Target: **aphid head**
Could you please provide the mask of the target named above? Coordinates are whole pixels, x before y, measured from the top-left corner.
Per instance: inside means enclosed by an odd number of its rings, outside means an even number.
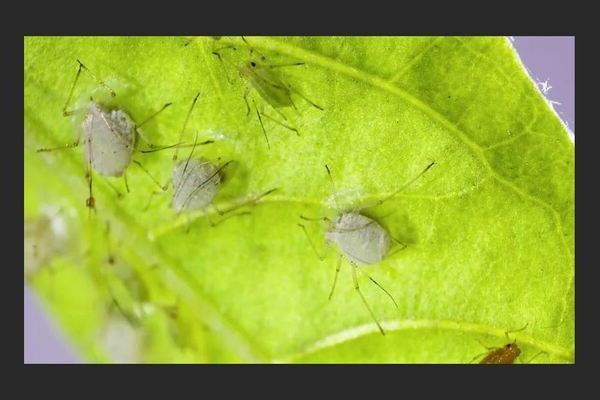
[[[521,352],[519,347],[517,346],[516,342],[512,342],[505,345],[504,349],[507,351],[513,352],[517,355],[515,356],[519,356],[520,352]]]

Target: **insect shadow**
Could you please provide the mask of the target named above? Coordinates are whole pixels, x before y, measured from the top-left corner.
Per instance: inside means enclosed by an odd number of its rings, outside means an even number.
[[[246,107],[246,116],[249,116],[253,108],[256,114],[268,148],[270,148],[269,138],[263,122],[263,117],[301,136],[299,130],[293,126],[282,110],[290,107],[299,112],[292,96],[294,94],[300,97],[309,104],[319,110],[324,111],[324,108],[310,100],[301,91],[290,85],[276,70],[283,67],[303,66],[305,62],[296,62],[277,64],[268,64],[266,56],[259,54],[242,35],[242,39],[249,48],[249,56],[239,65],[233,64],[222,55],[223,50],[237,51],[238,47],[231,45],[221,47],[212,51],[213,55],[217,57],[223,69],[225,77],[229,83],[233,83],[229,76],[225,63],[234,69],[246,85],[243,97]],[[271,107],[284,121],[281,121],[265,112],[259,110],[253,98],[251,97],[252,109],[248,100],[251,89],[258,93],[259,97]]]
[[[480,343],[487,351],[479,354],[472,359],[469,363],[471,363],[485,354],[485,357],[480,360],[479,364],[514,364],[521,353],[521,349],[514,340],[501,347],[489,347],[481,342]],[[519,329],[505,332],[506,339],[510,341],[509,333],[519,332],[525,330],[529,324],[526,324],[525,326]],[[528,364],[540,355],[545,353],[544,351],[540,351],[533,356],[526,362],[523,364]]]
[[[73,143],[53,148],[43,148],[36,150],[40,152],[47,152],[75,148],[83,145],[86,164],[85,176],[88,182],[88,189],[89,193],[86,203],[90,213],[95,209],[95,199],[93,195],[93,170],[103,177],[123,177],[126,190],[129,193],[126,171],[132,160],[133,153],[138,151],[139,138],[150,148],[160,148],[148,140],[140,129],[172,104],[167,102],[159,110],[154,112],[141,122],[137,124],[132,117],[124,110],[90,98],[83,122],[78,130],[77,139]],[[117,94],[106,83],[95,76],[81,61],[77,60],[78,68],[62,112],[66,118],[84,110],[70,110],[69,107],[82,71],[86,72],[97,84],[108,92],[113,99]],[[156,184],[156,180],[138,160],[134,161]],[[121,194],[107,179],[107,182],[120,198]]]
[[[382,335],[386,334],[361,291],[358,281],[356,271],[360,271],[389,297],[398,310],[398,305],[391,294],[381,285],[358,266],[378,264],[386,258],[392,256],[398,251],[405,249],[408,245],[390,235],[388,231],[375,220],[365,215],[363,211],[382,204],[386,201],[405,190],[428,171],[436,162],[432,162],[415,177],[405,184],[401,188],[385,198],[367,206],[345,210],[341,209],[337,200],[335,184],[328,166],[325,166],[334,194],[337,215],[332,219],[327,217],[311,218],[300,216],[304,221],[322,221],[327,223],[325,234],[325,240],[326,244],[335,246],[339,252],[334,278],[328,298],[331,299],[335,289],[343,257],[351,264],[352,276],[355,289]],[[299,223],[317,257],[322,261],[326,258],[326,254],[320,254],[303,224]]]
[[[183,212],[195,211],[211,206],[220,216],[229,215],[218,222],[214,222],[209,219],[210,225],[215,226],[232,216],[247,215],[251,212],[242,212],[235,214],[230,213],[248,204],[255,204],[277,189],[272,189],[253,197],[248,200],[224,210],[217,208],[213,201],[219,190],[221,185],[226,179],[226,169],[236,162],[232,159],[218,165],[203,157],[194,158],[194,152],[197,146],[212,144],[214,140],[208,140],[198,143],[198,136],[196,132],[191,151],[185,160],[178,161],[178,149],[187,145],[166,146],[160,149],[153,149],[142,151],[142,153],[149,153],[171,147],[175,147],[173,158],[174,163],[171,182],[173,193],[171,201],[171,208],[179,215]],[[190,117],[200,94],[197,93],[186,116],[180,135],[180,144]],[[164,192],[168,189],[169,183],[161,186],[161,192],[153,192],[147,204],[146,209],[150,206],[152,200],[155,195]],[[188,222],[187,227],[188,233],[190,226]]]

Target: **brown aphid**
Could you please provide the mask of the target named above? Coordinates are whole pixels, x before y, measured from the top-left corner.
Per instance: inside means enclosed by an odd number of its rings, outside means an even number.
[[[509,343],[502,347],[494,349],[483,358],[480,362],[480,364],[513,364],[518,356],[520,355],[521,351],[516,342],[512,342],[514,343]]]

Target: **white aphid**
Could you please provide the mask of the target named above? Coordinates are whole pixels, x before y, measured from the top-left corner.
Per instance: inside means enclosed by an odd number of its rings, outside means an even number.
[[[68,233],[65,220],[61,214],[51,215],[43,214],[37,217],[24,220],[24,272],[26,277],[32,276],[41,268],[51,262],[52,258],[65,252],[67,248]]]
[[[178,212],[195,210],[203,208],[210,204],[217,193],[221,182],[221,176],[217,167],[208,160],[202,158],[200,159],[190,159],[180,162],[174,169],[172,182],[174,190],[172,201],[172,206],[174,210]]]
[[[348,260],[357,265],[366,265],[375,264],[382,261],[387,254],[390,248],[390,237],[384,228],[372,219],[356,212],[349,212],[347,213],[342,213],[333,220],[325,235],[325,238],[327,242],[336,244],[341,252]]]
[[[138,363],[141,361],[141,354],[144,337],[143,333],[135,327],[125,318],[119,315],[115,314],[109,317],[101,334],[101,342],[112,362],[125,364]]]
[[[86,161],[90,162],[95,170],[102,176],[118,177],[122,175],[130,163],[134,147],[136,135],[136,125],[129,115],[124,110],[110,110],[93,101],[89,105],[85,120],[82,125],[84,141],[84,153]]]

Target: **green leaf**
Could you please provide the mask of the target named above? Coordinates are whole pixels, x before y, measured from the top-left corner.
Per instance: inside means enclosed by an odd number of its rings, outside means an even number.
[[[92,361],[110,361],[109,352],[100,338],[116,301],[134,314],[133,327],[142,333],[140,362],[338,362],[467,363],[490,348],[515,340],[522,352],[517,362],[525,362],[543,350],[533,363],[574,363],[574,144],[555,113],[527,75],[510,43],[503,37],[246,37],[199,38],[139,37],[29,37],[25,39],[25,217],[34,217],[51,205],[73,216],[69,225],[78,241],[69,254],[60,254],[30,281],[85,357]],[[72,143],[83,115],[65,118],[61,114],[77,69],[76,58],[118,93],[113,102],[139,122],[170,101],[174,104],[142,128],[151,142],[162,145],[176,143],[195,93],[201,93],[183,138],[186,143],[211,139],[216,143],[195,148],[195,156],[236,161],[214,202],[220,211],[273,188],[279,189],[246,210],[252,213],[222,220],[214,208],[177,215],[170,207],[171,190],[148,201],[156,185],[133,163],[127,175],[131,191],[118,198],[113,188],[125,194],[123,179],[93,177],[97,209],[89,218],[85,203],[87,188],[82,148],[37,154],[36,149]],[[320,262],[299,226],[300,217],[335,216],[335,200],[345,207],[361,207],[385,198],[415,176],[432,160],[437,164],[404,191],[364,213],[379,221],[393,237],[408,245],[374,266],[359,267],[392,293],[400,309],[362,274],[357,275],[361,289],[387,334],[382,337],[353,287],[350,264],[343,264],[332,300],[327,299],[338,257],[333,250]],[[301,136],[263,116],[270,144],[268,149],[254,106],[278,120],[283,120],[253,88],[249,93],[251,112],[247,117],[244,96],[246,85],[234,67],[262,54],[267,65],[301,62],[305,65],[272,69],[274,75],[325,110],[320,111],[292,92],[295,107],[280,109]],[[170,179],[173,167],[172,150],[134,155],[162,184]],[[105,90],[83,72],[74,93],[76,107],[83,107],[90,96],[107,98]],[[325,250],[323,223],[303,221],[318,251]],[[106,259],[111,252],[132,275],[127,279]],[[210,52],[232,44],[237,48],[219,50],[223,63]],[[336,190],[329,181],[323,164],[330,166]],[[182,147],[180,159],[191,151]]]

